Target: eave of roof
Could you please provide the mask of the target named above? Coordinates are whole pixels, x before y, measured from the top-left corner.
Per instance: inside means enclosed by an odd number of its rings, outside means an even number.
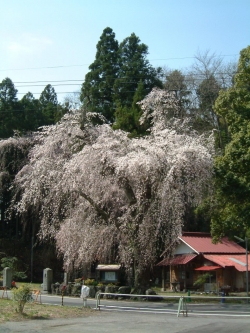
[[[246,255],[240,254],[234,255],[236,254],[220,254],[222,255],[216,254],[207,254],[203,257],[214,263],[223,267],[224,268],[229,267],[233,267],[237,270],[241,272],[245,272],[246,270]],[[250,257],[248,260],[248,267],[250,267]]]
[[[183,254],[174,256],[176,257],[170,258],[166,258],[164,259],[155,266],[169,266],[184,265],[188,263],[196,257],[197,257],[197,254],[190,253],[188,254]]]
[[[221,266],[202,266],[200,267],[195,269],[195,271],[211,271],[216,270],[222,268]]]

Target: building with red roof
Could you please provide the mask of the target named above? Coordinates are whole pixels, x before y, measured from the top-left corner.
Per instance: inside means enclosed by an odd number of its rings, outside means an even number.
[[[208,281],[204,285],[204,291],[216,291],[229,289],[242,291],[246,289],[246,270],[250,265],[250,260],[246,266],[246,250],[235,242],[225,237],[219,243],[213,244],[211,235],[207,233],[195,232],[184,232],[178,239],[178,243],[172,256],[166,257],[156,265],[162,267],[162,287],[165,288],[168,284],[175,289],[177,284],[179,290],[188,289],[192,289],[196,280],[204,273],[208,273]]]

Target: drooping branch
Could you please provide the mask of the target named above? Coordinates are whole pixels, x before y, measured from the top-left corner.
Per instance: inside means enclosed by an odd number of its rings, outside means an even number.
[[[137,200],[132,187],[129,182],[129,180],[125,177],[120,176],[119,179],[119,184],[121,184],[124,191],[128,200],[130,206],[136,204]]]
[[[80,190],[78,190],[77,193],[89,202],[91,205],[105,221],[106,222],[108,223],[109,221],[109,214],[98,205],[91,197],[82,191]]]
[[[135,194],[131,185],[128,178],[127,177],[123,175],[119,175],[118,178],[118,183],[120,187],[124,192],[127,198],[129,205],[130,206],[136,204],[137,200]],[[106,158],[103,159],[104,170],[104,174],[112,177],[116,177],[115,166],[109,164]]]

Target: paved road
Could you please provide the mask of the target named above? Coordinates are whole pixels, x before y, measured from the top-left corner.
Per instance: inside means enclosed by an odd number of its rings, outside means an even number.
[[[166,314],[172,314],[176,315],[178,308],[178,303],[169,302],[133,301],[128,300],[124,301],[111,299],[112,300],[101,299],[101,310],[110,311],[121,311],[138,312],[142,313],[147,312]],[[187,309],[190,316],[194,315],[203,315],[217,317],[222,316],[227,317],[237,316],[246,317],[248,316],[250,320],[250,304],[242,304],[220,303],[220,299],[215,301],[212,303],[199,303],[199,304],[192,302],[187,304]],[[62,305],[62,300],[61,296],[41,294],[41,302],[43,303],[55,305]],[[83,300],[79,298],[66,296],[63,300],[63,304],[69,306],[76,306],[80,307],[83,306]],[[87,299],[87,305],[94,309],[96,306],[96,299]],[[10,292],[8,292],[9,296],[10,298]],[[1,298],[1,291],[0,296]]]
[[[136,302],[112,300],[105,300],[101,299],[101,310],[92,315],[87,317],[71,319],[43,320],[34,320],[23,322],[9,322],[0,325],[0,333],[40,333],[44,332],[59,333],[71,333],[80,332],[89,333],[93,332],[108,333],[130,332],[143,333],[161,332],[182,333],[211,333],[213,332],[232,333],[238,332],[243,333],[249,333],[250,329],[250,305],[248,304],[201,304],[197,305],[193,304],[188,304],[188,317],[176,316],[178,304],[169,303],[149,302]],[[61,297],[56,296],[42,295],[42,302],[52,304],[61,304]],[[64,297],[64,304],[74,306],[82,306],[83,302],[80,298]],[[89,299],[87,305],[93,307],[96,305],[95,300]]]
[[[212,333],[216,332],[225,333],[249,333],[249,318],[218,318],[203,316],[204,317],[197,316],[181,317],[177,318],[176,315],[156,314],[151,313],[117,312],[97,311],[96,315],[82,318],[70,319],[44,320],[35,320],[24,322],[20,322],[16,323],[10,322],[0,325],[0,333],[44,333],[48,332],[53,333],[77,333],[81,332],[88,333],[128,333],[153,333],[151,332],[164,333],[168,332],[175,333]]]
[[[132,311],[143,312],[164,313],[177,314],[178,307],[178,303],[169,302],[133,301],[128,300],[124,301],[111,299],[112,300],[101,299],[100,303],[101,307],[101,310],[114,311]],[[213,304],[205,303],[187,303],[187,310],[190,315],[197,314],[201,315],[224,316],[249,316],[250,320],[250,304],[242,304],[220,303],[220,300],[216,300]],[[42,303],[61,305],[63,299],[59,296],[43,295],[41,297]],[[71,297],[64,297],[63,304],[69,306],[83,306],[83,300],[79,298]],[[96,308],[96,299],[87,299],[87,306],[90,306],[92,308]]]

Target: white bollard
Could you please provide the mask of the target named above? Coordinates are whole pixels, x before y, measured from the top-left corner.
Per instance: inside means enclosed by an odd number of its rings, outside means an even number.
[[[83,300],[83,306],[86,307],[87,305],[87,298],[89,295],[89,289],[90,291],[89,287],[88,287],[84,285],[82,285],[81,290],[81,296],[80,296]]]

